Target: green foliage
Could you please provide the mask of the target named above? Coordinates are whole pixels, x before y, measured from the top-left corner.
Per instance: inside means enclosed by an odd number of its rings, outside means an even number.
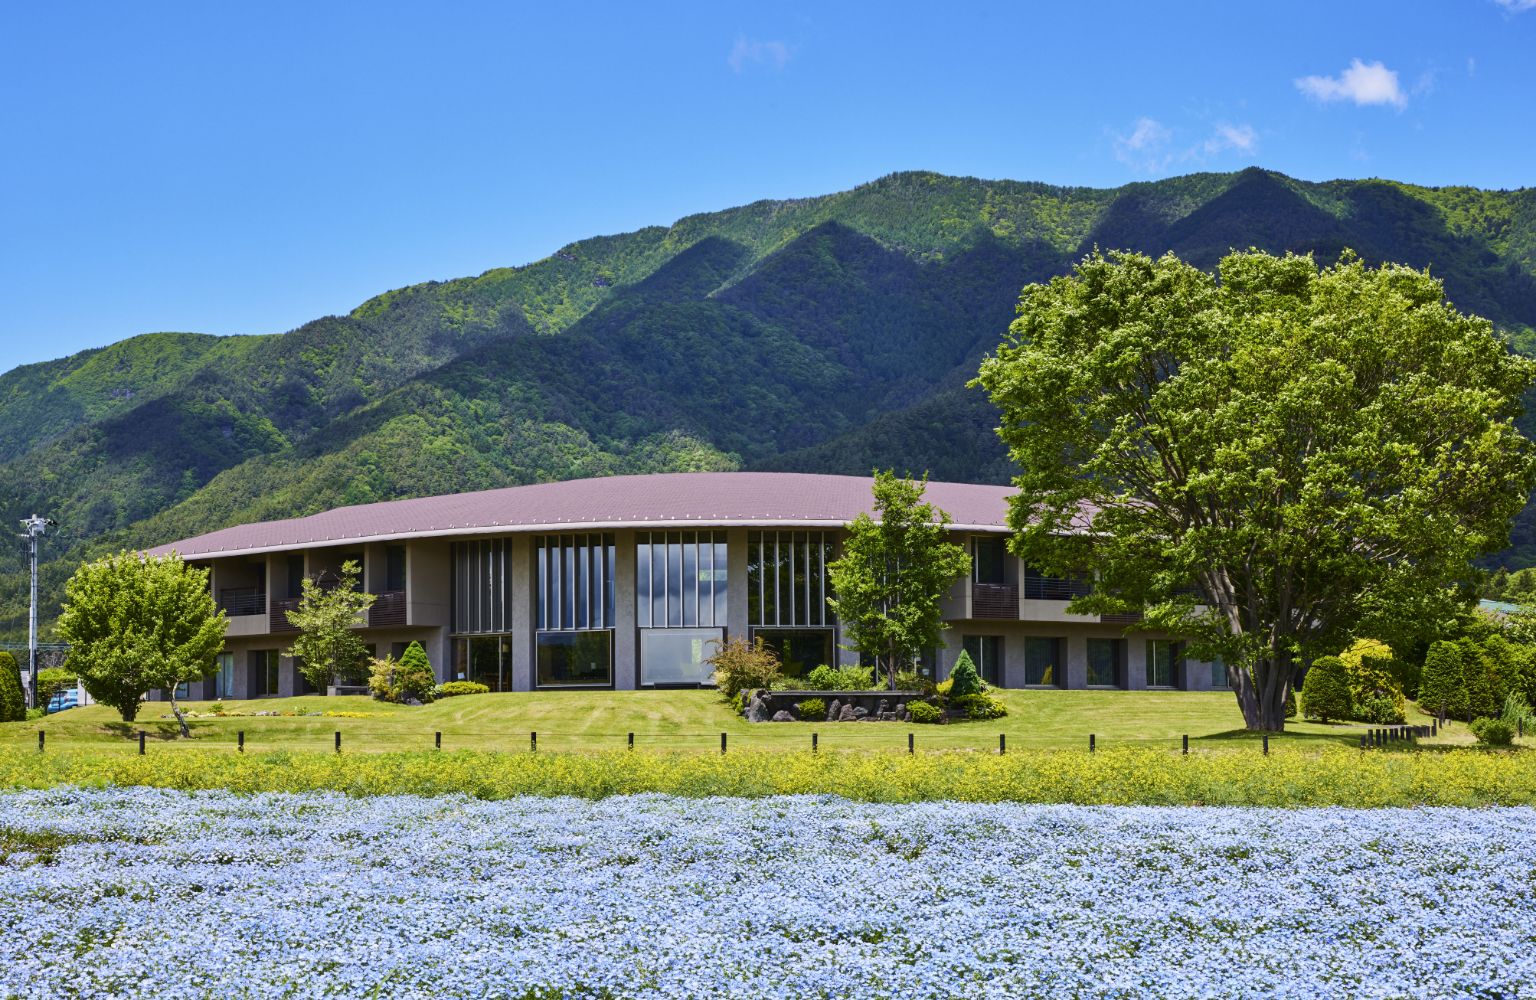
[[[1378,724],[1397,724],[1406,720],[1406,707],[1404,694],[1396,678],[1392,658],[1369,655],[1351,656],[1347,654],[1341,658],[1348,675],[1352,707],[1350,718]]]
[[[1438,641],[1431,645],[1426,655],[1422,676],[1419,701],[1421,708],[1428,714],[1453,718],[1464,716],[1467,710],[1466,688],[1463,673],[1462,651],[1454,642]]]
[[[431,701],[437,682],[432,665],[423,647],[416,641],[412,641],[402,654],[395,678],[398,700],[414,699],[424,703]]]
[[[899,672],[896,679],[897,690],[916,691],[931,695],[935,690],[935,684],[930,678],[921,673],[913,670]]]
[[[1536,719],[1530,704],[1520,692],[1510,692],[1506,697],[1500,717],[1504,721],[1513,727],[1531,728]]]
[[[802,689],[820,691],[862,691],[871,689],[873,685],[873,669],[867,666],[853,665],[834,667],[824,664],[818,666],[808,673],[801,684]]]
[[[939,707],[928,702],[915,700],[907,703],[907,707],[911,717],[912,722],[920,724],[936,724],[943,723],[946,718],[944,711]]]
[[[66,587],[66,602],[57,624],[58,635],[71,646],[68,663],[93,699],[118,710],[124,722],[132,722],[147,691],[158,688],[166,691],[176,714],[175,688],[179,683],[199,679],[213,670],[215,656],[223,647],[226,617],[211,597],[208,570],[186,565],[177,554],[148,558],[124,551],[80,566]]]
[[[751,643],[738,636],[728,640],[717,648],[707,661],[713,668],[713,680],[723,697],[729,700],[746,691],[761,688],[769,688],[780,679],[780,663],[775,653],[766,647],[762,638],[758,637]]]
[[[1515,736],[1515,727],[1508,722],[1501,718],[1478,717],[1469,725],[1473,733],[1481,743],[1491,746],[1508,746],[1512,744]]]
[[[981,679],[968,652],[962,650],[950,673],[948,697],[951,703],[961,698],[984,693],[985,685]]]
[[[314,578],[304,578],[298,608],[285,612],[288,622],[300,632],[293,644],[283,655],[298,658],[301,673],[312,686],[323,691],[338,679],[355,673],[359,665],[367,661],[367,649],[356,627],[366,623],[366,613],[376,599],[375,595],[363,592],[359,588],[360,566],[352,559],[342,565],[339,579],[334,586],[326,587]]]
[[[1285,691],[1296,660],[1342,648],[1346,639],[1404,619],[1442,617],[1453,609],[1470,560],[1506,545],[1510,523],[1536,482],[1536,451],[1515,426],[1523,394],[1536,380],[1536,363],[1511,355],[1488,321],[1458,313],[1446,304],[1441,283],[1425,272],[1389,265],[1374,270],[1351,256],[1321,270],[1310,257],[1252,252],[1226,255],[1213,276],[1175,257],[1092,253],[1068,276],[1025,288],[1008,340],[980,367],[979,383],[1002,412],[1001,433],[1021,471],[1010,517],[1023,556],[1046,572],[1062,575],[1094,571],[1095,590],[1072,607],[1098,613],[1144,609],[1149,625],[1191,637],[1191,653],[1235,662],[1234,691],[1250,729],[1280,729]],[[1301,201],[1294,191],[1255,176],[1246,191]],[[1081,531],[1085,510],[1093,510],[1093,533]]]
[[[801,701],[796,705],[796,711],[801,721],[818,721],[826,719],[827,703],[822,698],[809,698]]]
[[[1401,724],[1406,721],[1405,707],[1393,698],[1379,695],[1370,695],[1361,700],[1357,700],[1353,702],[1350,718],[1377,725],[1390,725]]]
[[[490,689],[487,685],[476,682],[456,680],[442,683],[435,688],[435,697],[439,699],[458,696],[489,693]]]
[[[1008,715],[1006,705],[998,699],[984,692],[978,692],[957,696],[951,695],[947,702],[949,707],[964,713],[967,718],[973,720],[988,720],[1001,718]]]
[[[841,556],[827,566],[828,581],[836,596],[827,602],[838,616],[850,647],[873,658],[894,690],[898,673],[910,667],[918,651],[938,644],[943,626],[939,604],[953,582],[969,571],[970,559],[963,547],[949,540],[950,515],[923,500],[927,482],[898,478],[893,472],[876,470],[872,501],[878,520],[862,513],[849,525]]]
[[[371,660],[368,684],[370,694],[375,700],[396,702],[396,688],[395,677],[398,665],[391,655]]]
[[[1319,719],[1324,722],[1350,718],[1353,710],[1349,673],[1341,660],[1333,656],[1325,656],[1316,660],[1307,672],[1302,689],[1302,705],[1307,717]]]
[[[27,714],[24,690],[17,661],[9,651],[0,650],[0,722],[24,721]]]
[[[1284,715],[1286,719],[1294,719],[1297,715],[1297,706],[1296,697],[1294,689],[1288,690],[1284,705]]]

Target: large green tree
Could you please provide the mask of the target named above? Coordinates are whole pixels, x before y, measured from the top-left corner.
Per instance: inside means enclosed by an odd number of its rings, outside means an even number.
[[[189,566],[177,555],[147,557],[124,551],[80,566],[66,585],[64,606],[56,625],[59,636],[71,645],[68,663],[93,699],[117,709],[125,722],[133,722],[146,692],[157,687],[166,691],[184,737],[188,734],[185,718],[175,698],[176,686],[209,674],[224,643],[226,617],[211,595],[208,570]]]
[[[360,567],[356,561],[349,560],[344,563],[335,586],[326,586],[316,579],[307,577],[302,581],[300,602],[297,609],[286,612],[287,621],[300,631],[292,646],[285,654],[299,659],[301,672],[313,687],[323,690],[341,676],[355,671],[367,658],[367,648],[356,628],[366,624],[366,615],[377,596],[359,590]]]
[[[1001,436],[1021,469],[1011,514],[1017,552],[1051,573],[1094,573],[1096,589],[1073,606],[1083,612],[1144,610],[1148,625],[1190,636],[1192,654],[1225,657],[1248,728],[1278,731],[1298,664],[1343,649],[1352,636],[1416,616],[1428,621],[1451,614],[1472,557],[1501,547],[1533,484],[1533,447],[1515,428],[1521,393],[1536,379],[1536,364],[1510,354],[1486,320],[1456,312],[1430,275],[1397,265],[1371,269],[1350,256],[1321,271],[1310,257],[1249,252],[1228,255],[1213,276],[1168,255],[1156,260],[1134,253],[1092,254],[1069,275],[1025,288],[1007,339],[982,365],[978,380],[1002,412]]]
[[[911,665],[921,650],[937,645],[944,627],[939,603],[955,580],[969,572],[970,560],[963,547],[949,540],[950,515],[923,500],[927,480],[913,481],[877,470],[873,486],[873,505],[877,518],[861,513],[850,523],[842,555],[827,566],[834,597],[827,599],[853,649],[872,657],[894,691],[897,673]]]

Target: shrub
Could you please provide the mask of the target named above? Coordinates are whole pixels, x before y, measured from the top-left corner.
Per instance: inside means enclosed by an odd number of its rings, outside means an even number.
[[[490,689],[487,685],[471,681],[455,680],[438,685],[434,692],[436,698],[442,698],[458,696],[489,693]]]
[[[76,686],[78,682],[77,676],[71,671],[67,669],[55,667],[38,671],[38,704],[45,707],[57,693]]]
[[[951,693],[953,683],[952,678],[947,678],[934,685],[934,692],[941,698],[947,699]]]
[[[978,693],[953,697],[949,701],[950,706],[961,711],[971,720],[984,720],[1001,718],[1007,715],[1006,706],[998,699],[986,693]]]
[[[26,710],[26,721],[31,721],[41,719],[47,715],[46,708],[39,707],[37,708],[30,708]]]
[[[713,680],[723,697],[727,700],[748,689],[769,688],[780,678],[780,662],[772,650],[767,649],[761,636],[749,644],[744,638],[735,637],[722,644],[707,661],[714,669]]]
[[[896,678],[897,690],[919,691],[928,694],[933,692],[935,686],[932,680],[924,675],[913,670],[899,671]]]
[[[399,664],[389,655],[372,660],[368,684],[371,695],[375,700],[394,701],[395,675]]]
[[[1292,687],[1287,693],[1284,705],[1285,709],[1285,718],[1290,719],[1296,718],[1297,714],[1297,708],[1296,691]]]
[[[1399,723],[1406,719],[1404,693],[1394,676],[1391,658],[1371,655],[1341,656],[1349,675],[1350,691],[1355,710],[1352,717],[1359,720],[1384,724]],[[1389,713],[1378,703],[1384,699],[1393,705]],[[1366,715],[1364,707],[1371,704],[1373,716]]]
[[[1421,677],[1419,702],[1422,709],[1432,715],[1460,716],[1466,713],[1466,693],[1462,669],[1462,653],[1456,644],[1438,640],[1429,647]]]
[[[17,662],[11,652],[0,650],[0,722],[24,721],[27,716],[24,694]]]
[[[1302,690],[1302,702],[1306,716],[1326,722],[1350,718],[1352,709],[1348,671],[1341,660],[1334,656],[1325,656],[1316,660],[1306,674]]]
[[[214,714],[222,714],[225,710],[225,706],[220,700],[219,702],[215,702],[209,707],[209,711]]]
[[[949,698],[952,700],[983,693],[986,689],[968,653],[963,650],[950,673],[950,685]]]
[[[805,690],[826,691],[859,691],[872,689],[874,685],[874,673],[871,667],[854,665],[841,667],[833,667],[826,665],[820,665],[811,671],[804,679],[803,686]]]
[[[1389,725],[1402,724],[1407,720],[1403,707],[1392,698],[1383,696],[1373,696],[1355,703],[1351,718],[1378,725]]]
[[[798,703],[795,708],[801,721],[817,721],[825,719],[827,709],[826,702],[820,698],[808,698]]]
[[[1500,718],[1513,727],[1521,725],[1529,730],[1535,720],[1531,707],[1522,693],[1517,692],[1509,692],[1506,696]]]
[[[906,704],[913,723],[922,724],[933,724],[942,723],[946,717],[942,709],[930,703],[923,701],[913,701]]]
[[[424,649],[419,642],[412,641],[402,655],[395,673],[395,701],[414,699],[421,702],[431,702],[437,681],[433,667]]]
[[[1502,718],[1493,718],[1481,717],[1472,722],[1470,728],[1481,743],[1491,746],[1508,746],[1512,744],[1515,732],[1515,728]]]

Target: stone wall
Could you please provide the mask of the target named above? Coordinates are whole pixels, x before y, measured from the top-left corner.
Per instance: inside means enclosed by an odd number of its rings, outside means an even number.
[[[913,700],[923,700],[923,693],[914,691],[779,691],[755,690],[746,695],[744,715],[749,722],[818,721],[833,722],[886,721],[907,722],[910,718],[906,703]],[[821,699],[826,706],[825,716],[817,719],[801,719],[796,704],[811,698]]]

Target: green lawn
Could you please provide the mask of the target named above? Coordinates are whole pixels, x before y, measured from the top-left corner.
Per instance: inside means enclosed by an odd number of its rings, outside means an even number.
[[[167,702],[146,703],[134,725],[123,724],[114,711],[98,706],[69,710],[39,721],[0,725],[0,745],[35,745],[39,728],[46,731],[49,750],[137,750],[137,731],[145,730],[155,753],[190,747],[233,750],[242,729],[248,750],[331,750],[334,732],[341,731],[346,751],[402,751],[432,748],[434,732],[442,732],[444,749],[527,751],[530,732],[537,731],[540,751],[589,751],[621,749],[632,731],[640,750],[715,750],[724,731],[732,749],[808,749],[814,731],[824,749],[906,750],[907,733],[915,733],[918,749],[996,750],[1001,733],[1011,748],[1086,748],[1089,733],[1096,734],[1099,746],[1177,746],[1182,734],[1207,745],[1259,738],[1245,732],[1234,697],[1231,693],[996,690],[1011,712],[1004,720],[931,726],[879,723],[749,723],[732,714],[713,691],[537,692],[454,697],[423,707],[396,706],[360,697],[306,697],[223,703],[229,717],[192,719],[192,740],[180,740]],[[1357,745],[1363,725],[1295,722],[1275,741],[1303,745]],[[367,717],[253,716],[260,712],[354,712]],[[1436,743],[1473,743],[1462,724]],[[209,702],[186,703],[190,712],[207,712]],[[1414,712],[1409,722],[1428,724],[1427,718]]]

